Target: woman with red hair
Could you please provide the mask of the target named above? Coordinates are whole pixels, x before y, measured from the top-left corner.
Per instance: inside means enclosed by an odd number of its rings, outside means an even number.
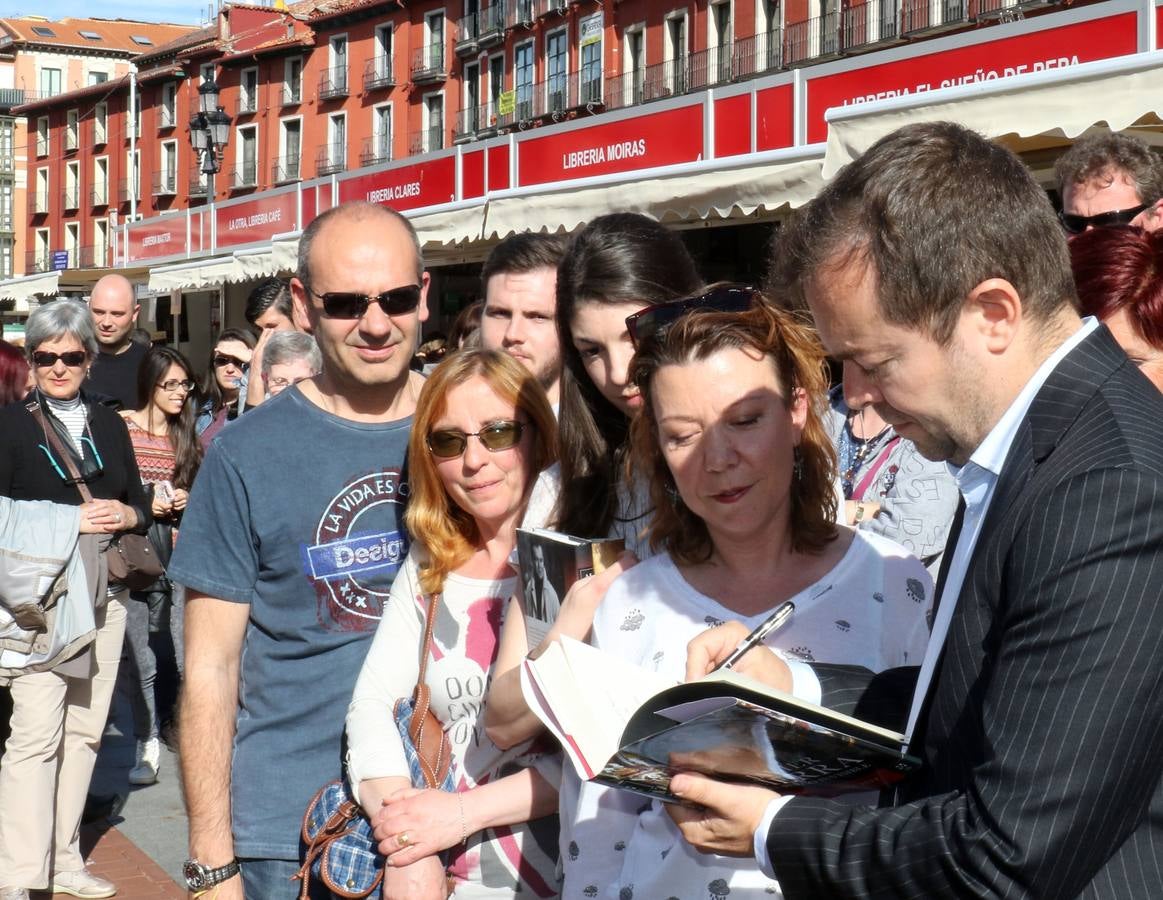
[[[1131,359],[1159,390],[1163,392],[1163,231],[1149,232],[1134,226],[1091,229],[1071,239],[1070,244],[1073,271],[1083,314],[1097,316],[1106,325]]]
[[[0,406],[4,406],[24,398],[31,388],[29,376],[30,370],[22,352],[19,348],[5,341],[0,340]]]

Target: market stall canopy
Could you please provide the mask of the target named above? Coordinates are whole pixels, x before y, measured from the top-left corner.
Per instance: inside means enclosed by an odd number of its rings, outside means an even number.
[[[1100,122],[1116,132],[1136,126],[1159,127],[1163,108],[1163,52],[1153,52],[1006,77],[847,107],[837,107],[827,111],[828,136],[823,168],[823,178],[831,178],[842,166],[855,159],[881,137],[905,125],[926,121],[954,121],[1006,144],[1017,152],[1041,149],[1040,137],[1051,135],[1073,139]]]
[[[228,281],[237,282],[246,278],[234,255],[213,258],[189,260],[180,263],[156,267],[150,270],[148,289],[155,292],[168,292],[174,290],[193,290],[220,286]]]
[[[592,179],[583,189],[566,183],[549,190],[542,186],[526,190],[506,191],[489,199],[485,215],[484,238],[502,238],[521,231],[569,232],[593,218],[612,211],[639,212],[664,222],[713,218],[728,219],[787,208],[797,208],[812,198],[821,187],[822,146],[810,145],[805,147],[756,153],[734,158],[703,161],[653,172],[646,170],[603,179]]]
[[[59,292],[60,271],[51,271],[10,279],[0,283],[0,301],[15,301],[15,306],[9,311],[19,314],[27,314],[31,308],[30,300],[35,297],[47,297],[56,296]]]

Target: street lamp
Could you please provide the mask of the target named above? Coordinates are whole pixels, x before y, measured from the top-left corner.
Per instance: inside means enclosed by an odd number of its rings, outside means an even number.
[[[225,146],[228,140],[229,130],[232,119],[218,103],[220,91],[212,75],[199,86],[199,112],[190,118],[190,140],[194,151],[200,155],[201,162],[200,171],[208,176],[212,176],[220,171]]]

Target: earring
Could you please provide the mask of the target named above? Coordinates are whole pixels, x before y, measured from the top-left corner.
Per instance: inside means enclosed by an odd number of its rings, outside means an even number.
[[[793,449],[793,479],[798,482],[802,480],[804,466],[802,448],[797,444]]]
[[[681,510],[683,504],[681,497],[673,483],[668,483],[665,487],[665,492],[668,500],[675,510]]]

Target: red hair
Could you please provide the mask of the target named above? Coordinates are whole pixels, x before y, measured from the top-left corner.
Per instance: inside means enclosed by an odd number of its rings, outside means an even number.
[[[1073,271],[1083,314],[1106,320],[1121,310],[1125,311],[1132,328],[1152,346],[1163,348],[1163,231],[1149,232],[1134,226],[1094,228],[1072,238],[1069,242]]]
[[[4,406],[22,399],[26,396],[28,389],[28,381],[29,367],[21,350],[5,341],[0,340],[0,406]]]

